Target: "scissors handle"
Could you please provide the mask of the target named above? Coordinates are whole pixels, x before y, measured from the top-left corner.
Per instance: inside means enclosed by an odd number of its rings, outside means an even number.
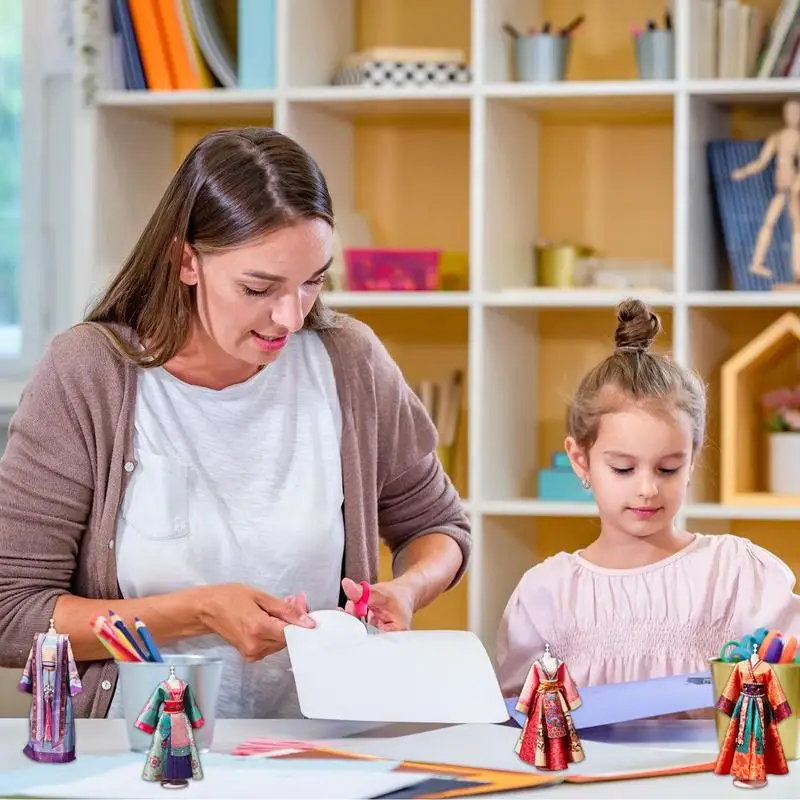
[[[354,615],[364,621],[366,621],[368,610],[368,603],[370,596],[370,585],[368,581],[361,581],[360,585],[362,589],[362,594],[359,600],[354,603]]]

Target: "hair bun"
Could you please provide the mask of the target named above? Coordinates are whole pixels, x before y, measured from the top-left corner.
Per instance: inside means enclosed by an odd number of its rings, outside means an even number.
[[[615,339],[616,351],[647,352],[655,339],[662,329],[659,317],[643,302],[637,299],[627,299],[619,304],[617,311],[617,327],[615,333]]]

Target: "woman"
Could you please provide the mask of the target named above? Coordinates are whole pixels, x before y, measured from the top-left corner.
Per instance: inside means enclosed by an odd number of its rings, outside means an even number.
[[[57,632],[69,634],[85,690],[76,700],[77,716],[119,715],[115,666],[89,627],[94,615],[114,611],[127,620],[142,617],[162,651],[219,654],[226,660],[218,716],[279,717],[299,715],[282,632],[286,624],[312,625],[308,609],[351,607],[361,596],[360,580],[370,581],[370,621],[385,631],[409,628],[413,613],[458,581],[468,565],[470,528],[458,497],[436,457],[436,429],[383,346],[365,325],[325,309],[318,298],[333,251],[333,211],[325,180],[312,158],[294,141],[268,128],[217,131],[201,140],[179,168],[129,258],[82,323],[54,338],[23,394],[0,466],[0,664],[22,668],[33,638],[54,616]],[[393,553],[394,579],[377,583],[379,533]]]

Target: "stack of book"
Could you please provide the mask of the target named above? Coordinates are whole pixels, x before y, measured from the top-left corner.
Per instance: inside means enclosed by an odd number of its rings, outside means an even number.
[[[111,0],[110,63],[112,89],[161,91],[206,89],[216,87],[254,89],[272,89],[275,82],[275,0],[240,0],[235,4],[219,5],[211,0]],[[220,9],[233,9],[236,15],[231,24],[220,14]]]
[[[692,76],[699,79],[718,78],[729,79],[795,77],[800,76],[800,0],[782,0],[774,18],[770,19],[760,6],[740,0],[695,0],[691,6],[691,28],[693,32],[692,53]]]

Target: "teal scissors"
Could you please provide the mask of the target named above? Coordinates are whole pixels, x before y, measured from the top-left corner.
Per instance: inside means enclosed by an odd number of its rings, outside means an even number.
[[[752,655],[755,644],[756,649],[760,648],[768,632],[768,628],[760,628],[753,634],[749,634],[743,637],[741,641],[733,640],[726,642],[721,649],[719,659],[724,662],[739,662],[747,659]]]
[[[354,615],[361,620],[365,627],[368,634],[373,635],[379,633],[378,629],[368,622],[368,603],[370,596],[370,584],[366,581],[361,581],[360,585],[362,589],[362,594],[359,600],[354,603]]]

